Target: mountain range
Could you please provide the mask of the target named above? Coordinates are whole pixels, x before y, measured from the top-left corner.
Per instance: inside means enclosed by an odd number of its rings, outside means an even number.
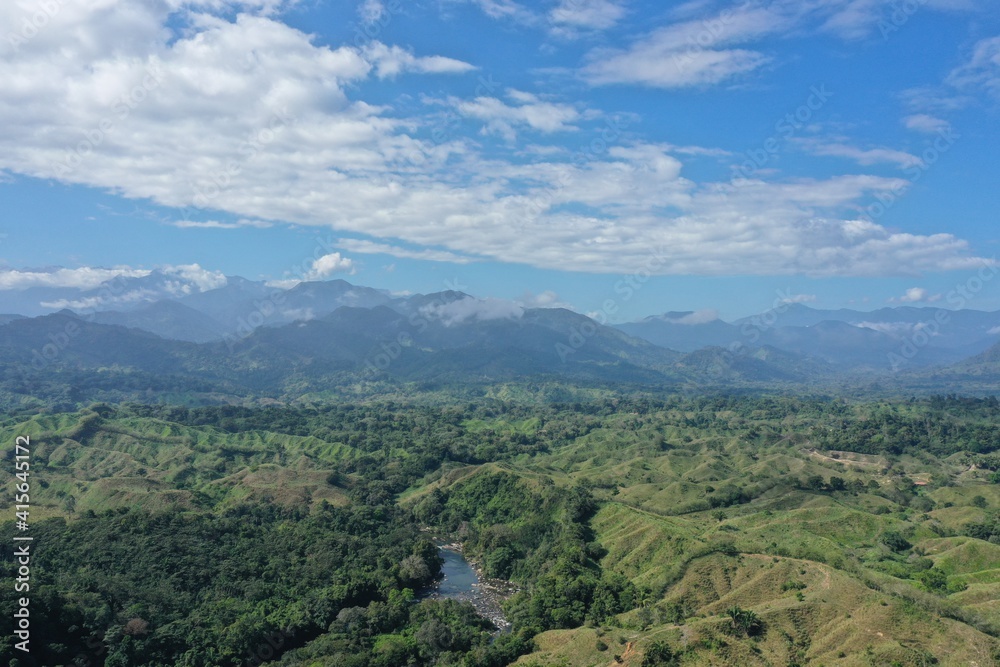
[[[338,280],[303,282],[286,289],[233,276],[207,289],[155,271],[146,276],[122,280],[87,291],[40,288],[2,295],[0,322],[0,361],[7,373],[81,370],[195,378],[217,393],[257,392],[278,395],[306,393],[359,378],[413,381],[491,381],[536,378],[685,386],[727,386],[768,383],[805,385],[853,380],[925,385],[971,376],[988,383],[1000,374],[1000,312],[904,307],[870,311],[813,309],[802,304],[788,304],[756,316],[725,323],[710,313],[670,312],[636,322],[607,326],[564,308],[527,308],[513,301],[477,298],[456,290],[432,294],[395,294]],[[41,304],[71,306],[50,314],[38,315]],[[34,309],[24,305],[42,296]]]

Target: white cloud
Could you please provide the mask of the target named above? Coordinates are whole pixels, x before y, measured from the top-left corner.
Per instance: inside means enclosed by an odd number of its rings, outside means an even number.
[[[790,295],[782,299],[782,303],[789,304],[796,304],[811,303],[817,301],[817,295],[813,294],[797,294],[793,295]]]
[[[16,53],[0,49],[0,170],[95,188],[173,208],[202,206],[206,218],[280,221],[379,239],[395,239],[416,251],[379,242],[348,241],[343,250],[463,263],[484,259],[567,271],[716,275],[890,275],[982,267],[965,241],[950,234],[915,235],[855,219],[879,195],[907,188],[909,181],[856,174],[817,179],[696,182],[686,176],[684,163],[669,146],[624,141],[581,162],[565,152],[539,153],[530,160],[485,159],[472,142],[422,140],[429,119],[359,100],[360,82],[394,71],[432,71],[435,65],[394,47],[372,45],[366,50],[316,45],[308,35],[263,15],[241,14],[231,20],[204,14],[188,16],[190,25],[178,33],[164,4],[105,1],[100,11],[85,3],[68,3],[41,33]],[[515,129],[526,128],[543,133],[585,125],[589,112],[514,90],[493,110]],[[729,58],[732,43],[779,33],[790,21],[753,8],[737,12],[700,56]],[[609,57],[681,53],[701,21],[684,29],[666,28]],[[682,74],[674,83],[689,85],[715,78],[711,68]],[[0,24],[18,18],[12,3],[0,3]],[[156,86],[142,85],[154,71]]]
[[[351,259],[343,256],[338,252],[334,252],[322,256],[314,260],[308,265],[308,270],[304,267],[290,277],[268,280],[265,284],[270,287],[281,289],[289,289],[305,281],[320,281],[332,275],[343,273],[353,275],[357,269],[355,262]]]
[[[300,308],[296,309],[287,309],[282,311],[281,314],[284,318],[295,321],[309,321],[315,318],[315,311],[311,308]]]
[[[626,52],[600,52],[593,55],[589,63],[583,70],[583,77],[593,85],[626,84],[635,84],[659,88],[679,88],[717,84],[739,75],[753,71],[767,63],[770,58],[756,51],[739,49],[729,50],[697,50],[687,51],[672,48],[654,38],[636,45]]]
[[[719,315],[717,310],[713,309],[704,309],[689,313],[680,317],[674,318],[663,318],[670,323],[685,325],[696,325],[705,324],[719,320]]]
[[[265,281],[266,286],[285,290],[293,288],[302,282],[302,280],[291,278],[287,278],[285,279],[278,279]]]
[[[908,337],[926,327],[926,323],[900,322],[877,322],[863,321],[851,324],[858,327],[866,328],[895,337]],[[933,331],[930,335],[937,335]]]
[[[906,116],[903,120],[904,125],[907,129],[918,132],[928,134],[937,134],[948,130],[952,126],[947,121],[928,114],[919,113]]]
[[[91,312],[95,311],[108,310],[124,306],[131,306],[156,299],[156,293],[148,290],[134,290],[120,294],[107,293],[96,296],[83,297],[76,299],[59,299],[52,301],[43,301],[38,304],[42,307],[54,310],[69,309],[76,311],[86,311]]]
[[[932,294],[927,289],[919,287],[915,287],[908,289],[901,297],[892,297],[887,300],[891,303],[918,303],[923,302],[930,303],[938,301],[942,298],[942,294]]]
[[[467,257],[446,251],[427,249],[413,250],[387,244],[355,239],[337,239],[335,245],[348,251],[363,254],[387,254],[395,257],[461,264],[467,264],[478,260],[474,258]]]
[[[811,2],[798,2],[794,0],[773,0],[769,2],[744,2],[720,9],[718,3],[695,0],[673,8],[668,15],[676,20],[641,36],[624,49],[596,49],[589,54],[588,63],[582,70],[583,77],[593,85],[629,84],[671,89],[722,84],[767,65],[773,58],[764,51],[771,48],[775,38],[831,33],[843,39],[853,40],[869,36],[878,29],[880,21],[891,19],[895,6],[885,0],[819,0]],[[971,8],[968,0],[928,0],[920,10],[951,10]],[[765,48],[764,39],[772,40]],[[582,0],[572,3],[579,6]]]
[[[946,79],[947,83],[959,89],[966,89],[981,88],[996,96],[1000,96],[1000,36],[984,39],[976,43],[968,62],[953,70]]]
[[[186,220],[180,220],[169,223],[172,226],[180,228],[223,229],[238,229],[247,227],[262,228],[267,228],[271,227],[273,223],[267,221],[248,219],[240,219],[234,222],[226,222],[215,220],[198,221]]]
[[[518,303],[525,308],[561,308],[574,310],[572,305],[562,300],[556,292],[550,290],[546,290],[538,294],[527,291],[518,299]]]
[[[972,97],[965,95],[957,94],[954,88],[939,86],[924,86],[907,89],[900,93],[900,97],[908,110],[918,113],[932,114],[944,114],[962,109],[972,104]]]
[[[519,319],[523,314],[524,310],[522,306],[510,301],[495,298],[479,299],[469,297],[443,304],[432,304],[419,309],[422,315],[440,320],[447,327],[471,321],[484,321],[500,319]]]
[[[379,21],[386,13],[385,6],[381,0],[363,0],[358,8],[358,13],[363,23],[368,24],[373,24]]]
[[[516,137],[515,126],[525,127],[545,133],[576,130],[572,124],[582,116],[572,105],[546,102],[531,94],[514,90],[509,92],[508,96],[519,104],[511,106],[494,97],[478,97],[470,101],[465,101],[452,98],[450,102],[462,115],[485,121],[484,131],[488,133],[496,133],[511,141]]]
[[[822,23],[822,30],[832,32],[845,39],[859,39],[869,35],[887,9],[891,12],[891,8],[882,0],[847,0],[826,3],[833,10]]]
[[[474,65],[458,60],[441,56],[418,57],[398,46],[391,46],[375,41],[365,46],[362,52],[366,59],[375,66],[376,75],[380,78],[389,78],[397,76],[404,72],[411,72],[429,74],[448,74],[469,72],[476,69]]]
[[[626,11],[620,3],[609,0],[560,0],[559,4],[549,12],[549,17],[552,23],[572,29],[583,29],[604,30],[614,26],[624,17]]]
[[[827,143],[815,140],[800,139],[796,142],[814,155],[846,158],[866,166],[882,163],[894,164],[901,168],[919,167],[923,165],[923,161],[917,156],[901,151],[883,147],[864,149],[841,143]]]
[[[1000,334],[1000,326],[997,326],[992,328],[987,332],[989,335],[993,335]]]
[[[225,286],[227,282],[227,278],[222,272],[203,269],[198,263],[184,265],[167,265],[159,269],[161,273],[176,277],[179,281],[168,284],[175,286],[169,289],[178,295],[191,293],[196,290],[202,292]]]
[[[0,290],[26,289],[32,287],[53,287],[72,288],[83,290],[99,287],[103,282],[118,277],[143,277],[151,274],[150,270],[121,267],[108,268],[92,267],[81,267],[74,269],[63,268],[41,269],[0,269]]]
[[[317,259],[312,262],[311,269],[305,276],[305,280],[319,280],[338,273],[354,274],[356,271],[356,266],[352,259],[344,257],[338,252],[334,252],[323,256]]]
[[[624,50],[597,49],[588,55],[589,62],[582,71],[584,78],[594,85],[626,83],[662,88],[678,88],[718,84],[761,67],[770,61],[770,57],[758,51],[731,47],[785,31],[793,26],[795,20],[776,7],[762,7],[746,4],[737,9],[709,15],[702,19],[685,21],[660,28],[637,40]]]
[[[525,6],[511,0],[467,0],[476,5],[485,13],[492,18],[497,19],[512,19],[519,22],[527,24],[533,24],[537,23],[537,16]]]

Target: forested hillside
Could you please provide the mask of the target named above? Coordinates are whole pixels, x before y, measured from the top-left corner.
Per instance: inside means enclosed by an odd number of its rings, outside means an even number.
[[[506,386],[474,400],[457,401],[439,393],[332,404],[260,407],[196,407],[96,404],[76,412],[10,415],[0,425],[4,438],[31,436],[35,486],[33,517],[38,562],[33,597],[40,663],[47,665],[508,665],[658,665],[804,664],[855,665],[991,664],[1000,657],[1000,411],[996,400],[938,396],[924,400],[865,402],[782,396],[681,397],[580,391],[565,403],[525,387]],[[512,631],[500,635],[467,604],[421,597],[441,566],[434,540],[458,541],[485,576],[512,581],[519,591],[503,603]],[[24,666],[6,637],[1,660]],[[14,605],[13,591],[4,590],[4,614]],[[14,564],[9,546],[3,564],[9,573]],[[2,498],[13,498],[12,479]]]

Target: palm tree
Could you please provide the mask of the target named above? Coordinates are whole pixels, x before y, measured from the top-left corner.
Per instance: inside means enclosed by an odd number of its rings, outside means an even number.
[[[750,636],[758,634],[763,629],[763,623],[755,612],[743,609],[735,605],[726,610],[726,614],[730,617],[732,629],[737,632]]]

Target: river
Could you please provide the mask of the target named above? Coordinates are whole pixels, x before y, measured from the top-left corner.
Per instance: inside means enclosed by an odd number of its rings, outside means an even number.
[[[510,623],[506,620],[501,607],[501,602],[513,592],[512,586],[507,582],[490,580],[481,577],[474,567],[462,555],[460,545],[451,544],[438,547],[443,561],[442,578],[433,586],[425,591],[421,597],[433,599],[442,598],[470,602],[480,615],[488,619],[502,632],[510,632]]]

